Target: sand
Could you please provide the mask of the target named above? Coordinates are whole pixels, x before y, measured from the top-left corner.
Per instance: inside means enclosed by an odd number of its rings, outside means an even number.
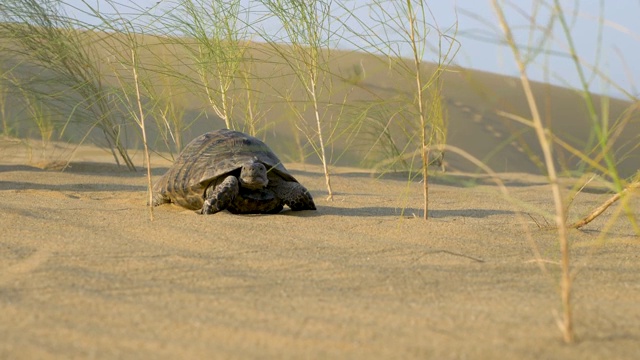
[[[239,216],[224,212],[206,217],[168,204],[154,209],[155,221],[149,221],[144,172],[131,173],[114,165],[108,152],[89,146],[78,147],[70,167],[61,173],[55,164],[15,140],[0,140],[0,355],[1,359],[142,358],[165,359],[188,358],[299,358],[578,359],[632,359],[640,354],[640,239],[625,217],[617,217],[618,205],[580,231],[570,231],[575,278],[573,298],[577,344],[563,345],[554,314],[561,309],[557,285],[559,250],[555,232],[543,225],[553,222],[550,190],[543,177],[527,174],[503,174],[511,197],[503,197],[492,180],[467,174],[434,174],[430,190],[431,220],[420,220],[421,192],[419,183],[408,183],[403,176],[373,177],[359,169],[334,168],[335,201],[328,203],[321,168],[308,165],[286,164],[315,197],[319,210],[275,215]],[[610,196],[603,187],[592,186],[575,198],[569,219],[576,219]],[[154,177],[163,173],[171,163],[154,155]],[[531,245],[535,243],[546,262],[546,273],[540,269]],[[629,205],[638,210],[640,198],[637,193]],[[563,179],[563,187],[568,188],[571,179]],[[48,150],[49,157],[63,150]]]

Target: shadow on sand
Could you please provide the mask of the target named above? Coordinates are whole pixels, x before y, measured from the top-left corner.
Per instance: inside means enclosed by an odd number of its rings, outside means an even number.
[[[120,177],[142,177],[146,176],[146,168],[137,167],[135,171],[130,170],[125,166],[111,163],[93,162],[71,162],[66,168],[64,163],[56,164],[48,168],[26,165],[0,165],[0,173],[4,172],[21,171],[48,172],[56,173],[59,172],[77,174],[85,174],[89,175],[96,174]],[[157,167],[152,169],[152,176],[162,176],[168,169],[168,167]]]
[[[307,211],[297,212],[286,210],[280,214],[285,215],[307,217],[314,217],[332,215],[350,217],[403,217],[408,218],[421,217],[422,213],[422,209],[410,208],[402,209],[390,207],[373,207],[345,208],[329,206],[318,206],[318,211]],[[484,218],[496,215],[515,214],[511,211],[488,209],[471,209],[449,210],[435,210],[428,211],[431,218],[458,218],[462,217],[471,218]]]
[[[0,180],[0,190],[38,190],[61,191],[79,192],[88,191],[126,191],[131,192],[146,191],[146,186],[140,186],[120,184],[88,183],[56,184],[46,184],[27,182],[4,181]]]

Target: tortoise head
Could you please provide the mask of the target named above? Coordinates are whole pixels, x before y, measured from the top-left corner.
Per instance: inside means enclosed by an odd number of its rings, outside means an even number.
[[[241,168],[241,172],[239,178],[240,186],[253,190],[257,189],[261,189],[267,186],[268,183],[267,170],[264,164],[263,164],[256,159],[250,161],[243,164]]]

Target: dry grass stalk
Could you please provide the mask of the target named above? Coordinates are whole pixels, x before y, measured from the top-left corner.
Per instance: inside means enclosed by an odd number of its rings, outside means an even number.
[[[415,77],[417,92],[418,109],[421,128],[420,138],[421,142],[422,173],[423,179],[423,218],[428,220],[428,175],[429,151],[429,146],[427,138],[427,118],[424,101],[425,93],[425,87],[423,83],[421,71],[421,65],[422,61],[420,57],[420,53],[418,49],[416,35],[416,17],[410,0],[407,0],[407,11],[410,29],[409,34],[415,69]]]
[[[608,208],[614,203],[624,196],[628,193],[636,189],[640,189],[640,181],[637,181],[630,184],[624,189],[622,191],[615,194],[604,202],[590,213],[587,216],[569,226],[572,228],[580,228],[586,225],[592,221],[604,212]]]
[[[147,171],[148,200],[148,204],[150,220],[154,221],[153,202],[152,180],[151,175],[150,155],[147,141],[145,120],[139,84],[137,58],[134,47],[131,50],[132,70],[133,74],[137,105],[139,113],[139,125],[141,130],[144,149],[145,159]]]
[[[571,289],[572,281],[570,273],[570,251],[568,242],[567,227],[565,220],[565,209],[552,154],[552,140],[546,136],[546,131],[542,121],[526,70],[525,64],[503,12],[497,0],[491,0],[507,42],[511,49],[518,67],[523,88],[532,117],[533,125],[543,153],[555,207],[555,219],[561,251],[561,264],[562,272],[560,284],[563,310],[562,318],[559,323],[565,343],[574,343],[573,320],[571,302]]]

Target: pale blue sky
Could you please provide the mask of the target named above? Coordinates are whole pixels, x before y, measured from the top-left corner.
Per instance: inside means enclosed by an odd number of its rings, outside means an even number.
[[[579,56],[590,66],[584,68],[592,91],[621,97],[625,97],[623,92],[593,76],[589,67],[596,64],[598,69],[624,90],[636,96],[640,95],[640,71],[637,66],[640,61],[640,0],[560,0],[571,27],[572,34]],[[450,1],[428,1],[440,29],[451,28],[457,21],[458,27],[457,39],[462,46],[454,62],[464,67],[517,76],[517,70],[510,50],[499,43],[502,34],[490,0],[462,0]],[[527,71],[533,80],[549,81],[555,84],[577,86],[579,82],[575,67],[567,55],[568,47],[559,23],[555,23],[552,35],[546,43],[546,52],[537,56]],[[545,7],[535,7],[534,4],[553,3],[553,0],[540,1],[532,0],[512,0],[504,2],[506,16],[513,28],[518,42],[524,46],[535,42],[540,32],[533,37],[534,41],[530,41],[530,15],[539,10],[538,22],[541,26],[549,20],[549,9]],[[137,7],[149,7],[157,4],[160,9],[165,9],[174,1],[140,0],[132,1],[118,0],[110,2]],[[106,0],[84,0],[88,3],[99,3],[102,11],[109,11],[111,7],[105,6]],[[361,6],[371,1],[334,1],[351,6]],[[243,0],[243,4],[251,4],[251,9],[257,13],[262,12],[256,1]],[[368,10],[363,8],[357,13],[362,20],[368,16]],[[264,24],[266,29],[275,30],[278,25],[274,22]],[[71,4],[81,4],[82,0],[66,0]],[[600,25],[602,25],[601,43],[598,39]],[[517,4],[521,9],[516,9],[512,4]],[[349,46],[344,41],[341,46]]]

